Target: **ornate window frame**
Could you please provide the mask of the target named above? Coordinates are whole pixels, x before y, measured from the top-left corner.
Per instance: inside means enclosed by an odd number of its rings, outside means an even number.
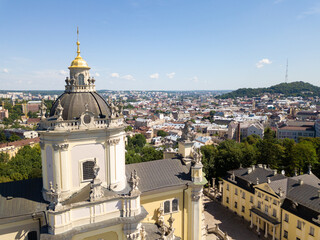
[[[79,168],[80,174],[80,182],[83,183],[92,181],[93,178],[87,179],[82,178],[84,177],[83,174],[84,173],[83,170],[84,170],[83,168],[83,164],[86,162],[93,162],[93,164],[95,159],[94,158],[90,158],[88,159],[84,159],[79,161],[80,169]]]

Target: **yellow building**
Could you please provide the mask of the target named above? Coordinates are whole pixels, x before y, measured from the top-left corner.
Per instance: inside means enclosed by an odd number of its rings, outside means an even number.
[[[147,239],[175,239],[196,240],[205,239],[206,231],[203,223],[204,219],[202,197],[202,189],[206,181],[202,173],[201,154],[193,151],[187,162],[182,159],[170,159],[125,165],[125,126],[122,114],[122,105],[117,106],[111,101],[107,102],[95,91],[95,79],[90,76],[90,68],[80,54],[79,40],[77,43],[77,56],[70,65],[70,77],[66,78],[65,91],[52,106],[49,116],[46,116],[46,105],[41,104],[41,121],[39,125],[40,143],[42,158],[42,179],[34,179],[0,184],[0,240],[21,239],[35,240],[42,239],[102,240]]]
[[[269,237],[274,240],[279,239],[301,240],[304,239],[311,240],[320,239],[320,180],[309,170],[308,174],[292,177],[287,177],[282,174],[277,174],[277,170],[272,170],[263,165],[259,165],[248,168],[242,168],[228,172],[228,176],[223,181],[223,191],[222,204],[249,222],[254,231],[260,232],[265,238]]]

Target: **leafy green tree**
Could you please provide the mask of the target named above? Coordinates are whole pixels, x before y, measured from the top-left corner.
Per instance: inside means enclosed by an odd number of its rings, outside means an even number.
[[[7,141],[7,140],[3,130],[1,130],[0,133],[0,143],[8,142]]]
[[[8,141],[9,140],[11,142],[17,141],[22,139],[19,137],[19,136],[14,133],[9,137]]]
[[[240,143],[237,142],[233,140],[224,140],[218,147],[218,154],[215,161],[216,171],[217,177],[224,177],[226,174],[228,170],[235,169],[239,168],[243,155]]]
[[[257,163],[266,164],[271,168],[276,169],[277,169],[279,163],[281,163],[281,159],[283,158],[284,154],[284,147],[279,144],[275,143],[273,139],[271,139],[267,138],[267,139],[262,140],[257,143],[258,155],[258,159]]]
[[[295,168],[294,165],[294,159],[293,154],[294,156],[293,150],[296,143],[295,142],[293,139],[289,139],[287,138],[282,140],[282,145],[284,148],[284,154],[282,159],[280,168],[283,168],[287,174],[287,175],[292,176],[294,173]]]
[[[268,127],[268,128],[265,129],[264,134],[264,139],[266,140],[275,141],[276,139],[276,132],[272,130],[272,129]]]
[[[205,174],[208,179],[211,179],[217,175],[217,172],[215,166],[215,161],[218,154],[218,152],[217,148],[213,145],[206,145],[201,147],[201,153],[203,154],[202,161],[203,166],[203,170]]]
[[[245,142],[241,144],[242,148],[242,156],[241,163],[243,167],[249,167],[256,164],[257,154],[257,149],[255,145],[252,145],[248,143],[250,142]]]
[[[162,130],[160,130],[157,132],[157,136],[164,137],[168,136],[168,133]]]
[[[127,126],[124,130],[126,131],[124,132],[132,131],[133,130],[132,126],[128,125],[130,126]]]
[[[294,165],[292,166],[298,169],[298,173],[307,172],[308,166],[311,165],[311,166],[317,163],[317,158],[316,151],[311,142],[302,142],[301,143],[297,143],[293,148],[293,161]]]
[[[31,118],[37,118],[38,116],[39,115],[35,112],[33,112],[29,111],[27,114],[28,117]]]
[[[261,140],[260,136],[256,134],[251,134],[253,135],[250,135],[242,140],[244,141],[242,142],[246,142],[251,145],[256,145],[259,140]]]

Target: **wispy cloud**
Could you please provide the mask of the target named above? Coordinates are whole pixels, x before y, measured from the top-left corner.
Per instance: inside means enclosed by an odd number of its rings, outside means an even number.
[[[256,63],[256,67],[259,68],[261,68],[265,66],[266,65],[268,65],[272,63],[272,61],[268,60],[270,59],[265,58]]]
[[[174,77],[176,73],[174,72],[170,73],[168,73],[166,74],[169,79],[175,78]]]
[[[112,73],[109,75],[113,78],[119,78],[120,76],[120,74],[118,73]]]
[[[149,77],[152,79],[158,79],[159,77],[159,73],[154,73],[153,75],[152,73]]]
[[[315,6],[310,8],[307,10],[298,15],[298,19],[300,19],[308,16],[320,14],[320,6],[319,4]]]
[[[69,73],[65,70],[60,70],[58,71],[59,75],[67,75]]]
[[[96,72],[95,75],[97,77],[101,76],[100,75],[100,74]]]
[[[195,75],[192,79],[193,82],[198,83],[199,81],[198,77],[196,76]]]
[[[3,68],[1,72],[5,73],[9,73],[9,70],[6,68],[4,68],[4,70]]]
[[[125,75],[120,78],[123,79],[131,81],[135,81],[135,79],[132,75],[128,74],[129,75]]]

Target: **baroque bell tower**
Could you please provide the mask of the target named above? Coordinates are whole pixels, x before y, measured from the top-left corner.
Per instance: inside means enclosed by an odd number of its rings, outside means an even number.
[[[42,112],[41,121],[38,129],[40,134],[43,172],[43,197],[48,200],[48,192],[53,188],[60,192],[60,200],[63,201],[76,194],[88,184],[94,177],[94,166],[96,165],[100,168],[97,177],[101,182],[101,186],[116,192],[123,190],[127,183],[125,173],[125,136],[122,112],[122,105],[116,106],[111,102],[107,102],[95,91],[95,79],[90,76],[90,68],[87,63],[80,55],[80,44],[78,36],[77,39],[77,56],[72,62],[69,68],[70,76],[66,78],[65,91],[54,103],[50,112],[49,116],[46,116],[46,108],[43,103],[41,108]],[[79,37],[79,32],[77,29],[77,34]]]

